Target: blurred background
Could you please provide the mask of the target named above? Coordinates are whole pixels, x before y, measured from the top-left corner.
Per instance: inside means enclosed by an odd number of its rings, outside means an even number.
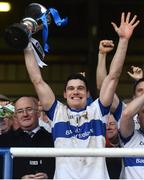
[[[62,18],[68,17],[68,24],[64,27],[58,27],[53,24],[49,26],[49,36],[48,43],[50,47],[50,52],[46,55],[45,62],[49,65],[41,70],[44,78],[50,85],[59,99],[63,100],[62,96],[63,94],[63,87],[64,81],[69,74],[73,72],[86,72],[86,75],[89,81],[91,93],[95,98],[99,95],[96,90],[95,77],[95,71],[97,63],[97,58],[99,41],[103,39],[112,39],[117,47],[118,38],[111,24],[111,20],[119,25],[121,13],[131,11],[133,15],[137,14],[141,22],[135,31],[133,36],[130,41],[127,55],[123,71],[117,91],[118,95],[123,99],[127,99],[132,96],[133,80],[128,76],[127,71],[130,70],[131,65],[139,66],[144,69],[143,65],[144,57],[144,0],[43,0],[39,1],[23,0],[8,0],[11,4],[11,10],[8,12],[0,12],[0,94],[3,94],[11,98],[16,98],[25,95],[36,95],[35,91],[26,71],[24,60],[23,52],[13,49],[6,44],[4,37],[4,29],[14,23],[19,23],[24,16],[25,9],[30,3],[35,2],[42,4],[47,8],[53,7],[58,10]],[[108,68],[110,63],[116,48],[115,48],[113,52],[108,55],[107,66]],[[41,31],[32,36],[41,42]]]

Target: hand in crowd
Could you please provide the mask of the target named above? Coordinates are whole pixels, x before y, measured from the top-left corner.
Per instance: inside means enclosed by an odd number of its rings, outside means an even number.
[[[28,180],[32,179],[36,179],[34,180],[39,179],[48,179],[48,177],[46,173],[40,172],[39,173],[26,175],[21,178],[22,179],[30,179]]]
[[[40,172],[35,174],[35,179],[48,179],[48,177],[46,173]]]
[[[142,78],[143,78],[143,72],[142,68],[133,66],[131,66],[131,68],[132,72],[129,71],[127,72],[129,75],[131,77],[135,80],[137,81]]]
[[[119,36],[120,37],[126,39],[130,39],[131,35],[132,35],[133,31],[137,25],[138,25],[140,21],[138,20],[137,19],[137,15],[134,15],[132,19],[133,20],[130,20],[131,12],[128,12],[126,16],[124,12],[121,14],[121,22],[119,27],[113,22],[111,23],[113,26],[115,30]]]
[[[35,178],[35,175],[33,174],[28,174],[30,175],[25,175],[20,179],[30,179],[28,180],[33,179]]]
[[[106,54],[113,50],[114,46],[114,44],[112,40],[101,40],[99,46],[99,53],[104,54]]]

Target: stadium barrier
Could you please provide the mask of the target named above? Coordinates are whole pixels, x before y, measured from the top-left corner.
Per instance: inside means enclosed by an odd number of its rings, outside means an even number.
[[[97,149],[91,148],[47,148],[14,148],[12,147],[8,149],[4,148],[0,148],[0,155],[3,155],[4,157],[3,180],[4,179],[11,179],[12,175],[12,167],[13,161],[12,157],[144,157],[144,150],[139,148],[95,148]]]

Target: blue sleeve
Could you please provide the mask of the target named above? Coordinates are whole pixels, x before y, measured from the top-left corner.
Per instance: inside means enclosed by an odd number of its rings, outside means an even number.
[[[119,103],[114,113],[112,113],[116,121],[118,122],[121,116],[123,108],[123,104],[120,100]]]
[[[101,102],[99,98],[98,100],[100,108],[101,111],[103,116],[109,113],[111,105],[107,107],[105,107]]]
[[[55,100],[55,101],[51,107],[48,111],[45,111],[45,112],[50,120],[53,120],[54,114],[57,104],[57,100]]]

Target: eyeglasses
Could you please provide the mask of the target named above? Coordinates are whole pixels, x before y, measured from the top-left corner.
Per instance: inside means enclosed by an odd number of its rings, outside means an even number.
[[[36,111],[37,111],[37,110],[30,107],[28,107],[24,109],[18,109],[16,110],[16,114],[21,115],[25,113],[30,114],[31,114]]]

